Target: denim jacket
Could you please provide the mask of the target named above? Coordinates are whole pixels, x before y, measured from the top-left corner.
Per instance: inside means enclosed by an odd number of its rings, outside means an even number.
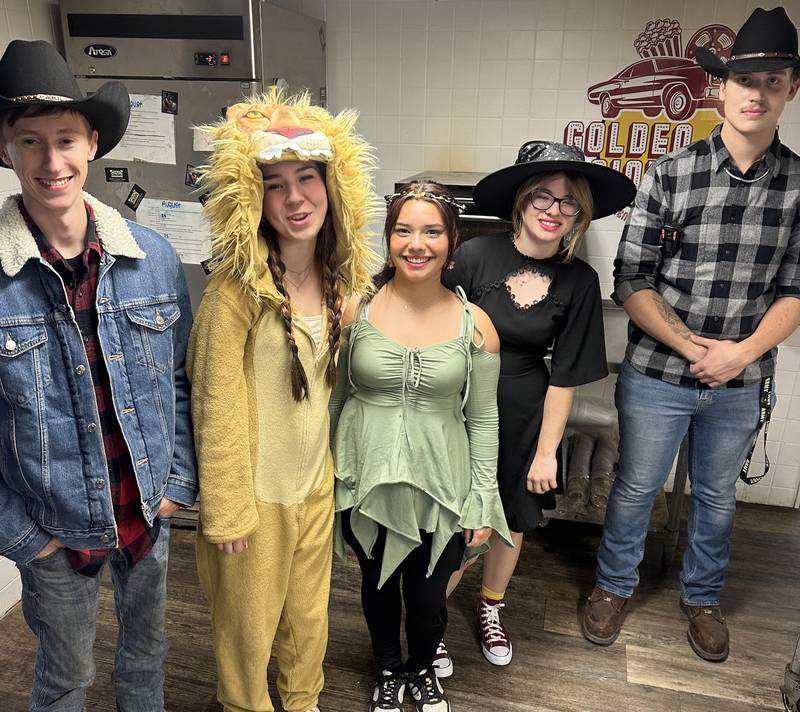
[[[118,543],[95,394],[82,340],[60,276],[41,256],[18,208],[19,196],[10,196],[0,208],[0,554],[22,564],[30,560],[54,537],[73,549],[114,548]],[[163,496],[183,505],[194,504],[198,487],[190,414],[190,393],[184,362],[192,312],[182,268],[173,247],[156,232],[124,219],[116,211],[85,194],[95,213],[97,232],[104,249],[99,270],[96,300],[99,339],[113,394],[113,403],[133,464],[145,519],[152,524]]]

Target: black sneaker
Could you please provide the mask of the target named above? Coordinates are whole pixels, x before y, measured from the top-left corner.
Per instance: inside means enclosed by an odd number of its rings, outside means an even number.
[[[451,712],[451,707],[447,697],[436,676],[435,672],[431,669],[423,669],[417,673],[408,675],[408,685],[415,703],[416,712]]]
[[[371,683],[374,688],[372,701],[368,712],[403,712],[403,700],[406,683],[406,677],[404,673],[396,673],[388,670],[384,670],[379,673],[378,679]]]
[[[800,674],[795,673],[790,665],[786,665],[784,683],[781,689],[785,711],[787,712],[800,712]]]

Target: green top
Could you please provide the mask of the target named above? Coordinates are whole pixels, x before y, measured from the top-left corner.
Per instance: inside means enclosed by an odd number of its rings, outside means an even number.
[[[473,343],[474,321],[463,291],[456,290],[464,305],[460,337],[427,347],[403,347],[369,324],[367,304],[344,332],[339,356],[337,385],[330,402],[331,425],[336,481],[336,511],[351,509],[351,529],[366,553],[371,556],[380,523],[387,528],[379,588],[420,540],[420,530],[433,533],[432,552],[428,570],[430,575],[447,543],[458,530],[492,527],[512,546],[497,486],[498,417],[496,399],[500,355],[486,352]],[[337,536],[337,552],[344,553],[341,537]]]

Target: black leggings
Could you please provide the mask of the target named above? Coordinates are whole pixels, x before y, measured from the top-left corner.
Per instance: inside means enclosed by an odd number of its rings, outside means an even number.
[[[377,589],[386,534],[385,527],[379,526],[378,538],[373,548],[373,558],[368,558],[352,531],[350,524],[350,509],[341,512],[343,537],[357,555],[362,574],[361,598],[363,611],[368,625],[378,670],[403,671],[400,631],[402,610],[401,595],[406,609],[405,628],[409,654],[406,669],[413,673],[431,666],[439,641],[443,638],[446,625],[446,591],[450,576],[461,564],[465,548],[462,532],[455,534],[445,547],[430,577],[427,573],[431,552],[432,534],[420,531],[422,543],[410,552],[406,558],[387,580],[381,589]]]

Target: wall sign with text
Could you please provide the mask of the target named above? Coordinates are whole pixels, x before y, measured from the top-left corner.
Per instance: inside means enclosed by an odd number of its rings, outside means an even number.
[[[735,37],[734,31],[721,24],[707,25],[695,32],[684,45],[682,28],[675,19],[657,19],[649,22],[632,43],[639,59],[607,79],[587,88],[587,100],[596,105],[602,118],[591,122],[571,121],[564,128],[563,142],[581,148],[588,159],[611,167],[622,172],[638,184],[643,172],[652,160],[707,136],[722,118],[722,103],[719,97],[719,79],[707,73],[695,62],[696,49],[703,47],[722,57],[728,57]]]

